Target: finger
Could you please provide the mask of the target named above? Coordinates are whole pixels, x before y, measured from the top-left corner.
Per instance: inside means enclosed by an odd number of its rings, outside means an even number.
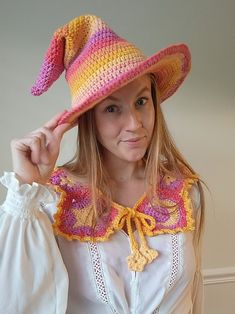
[[[40,161],[40,157],[42,152],[47,150],[45,148],[44,150],[45,144],[45,136],[42,134],[38,134],[38,136],[34,135],[28,136],[24,138],[20,139],[15,139],[11,141],[11,146],[13,159],[14,159],[25,158],[30,161],[34,164],[38,164]]]
[[[43,127],[32,133],[33,137],[37,137],[40,141],[40,147],[39,158],[38,163],[46,165],[50,164],[54,157],[58,152],[59,148],[59,144],[57,139],[55,137],[53,131],[52,131],[45,127]],[[34,161],[34,154],[32,154],[32,157]],[[36,151],[35,154],[37,153]]]
[[[29,134],[30,138],[32,136],[36,136],[40,138],[41,138],[41,145],[43,149],[46,148],[49,143],[54,141],[54,136],[53,131],[52,131],[46,127],[42,127],[34,131]]]
[[[41,156],[46,154],[47,156],[47,147],[46,149],[47,143],[47,139],[46,134],[43,133],[42,130],[41,130],[36,133],[32,133],[28,136],[29,140],[29,145],[31,152],[31,159],[34,164],[39,164],[41,161]]]
[[[15,152],[19,152],[23,154],[23,155],[27,157],[32,154],[31,153],[33,149],[33,147],[40,146],[39,142],[39,138],[30,136],[20,139],[15,139],[11,141],[11,148],[14,156],[15,154]]]
[[[68,111],[66,110],[65,110],[61,113],[60,113],[55,116],[50,120],[44,124],[44,128],[45,127],[52,130],[58,125],[58,123],[63,115]]]
[[[54,131],[53,132],[55,137],[60,141],[65,133],[71,129],[76,125],[78,124],[76,123],[73,124],[69,123],[64,123],[59,125],[54,129]]]
[[[44,132],[46,131],[43,132],[42,128],[39,133],[36,135],[40,140],[40,144],[41,150],[45,150],[47,145],[47,137],[45,133]]]
[[[31,159],[34,164],[38,164],[40,161],[40,157],[41,145],[40,138],[35,136],[31,139],[31,141],[29,147],[30,147],[31,153]]]
[[[29,137],[33,138],[36,137],[41,140],[40,141],[40,163],[45,164],[47,164],[58,154],[60,145],[61,139],[63,135],[67,130],[71,128],[71,125],[69,123],[58,126],[53,130],[52,130],[45,126],[41,128],[36,130],[29,134]],[[35,146],[36,151],[37,150],[37,146]],[[33,160],[34,158],[34,152],[33,154]],[[35,150],[35,154],[37,153]]]
[[[51,142],[53,137],[50,131],[44,127],[43,130],[42,128],[37,136],[40,140],[40,151],[38,157],[38,163],[41,164],[47,165],[50,164],[50,155],[47,148],[50,141],[51,139]]]

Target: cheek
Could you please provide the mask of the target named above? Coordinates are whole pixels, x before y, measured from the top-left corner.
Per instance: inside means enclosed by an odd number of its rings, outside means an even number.
[[[111,141],[117,138],[119,134],[119,130],[117,126],[114,125],[114,123],[110,123],[110,121],[100,121],[100,122],[96,124],[97,137],[98,141],[102,144],[104,144],[109,141]]]

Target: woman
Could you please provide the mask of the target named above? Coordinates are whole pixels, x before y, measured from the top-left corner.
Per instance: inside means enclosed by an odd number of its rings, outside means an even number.
[[[0,180],[8,189],[7,199],[1,207],[0,225],[1,237],[0,284],[1,288],[0,312],[9,313],[162,313],[202,313],[202,283],[200,269],[200,239],[203,220],[204,205],[203,192],[199,178],[174,145],[166,126],[160,104],[174,93],[184,80],[190,69],[190,54],[186,44],[172,45],[147,59],[134,45],[116,35],[99,17],[87,15],[76,18],[57,30],[53,37],[38,78],[32,89],[33,95],[39,95],[48,89],[64,70],[72,94],[72,109],[59,114],[39,129],[22,138],[12,141],[13,173],[6,173]],[[75,157],[62,167],[55,168],[63,134],[74,126],[78,127],[78,148]]]

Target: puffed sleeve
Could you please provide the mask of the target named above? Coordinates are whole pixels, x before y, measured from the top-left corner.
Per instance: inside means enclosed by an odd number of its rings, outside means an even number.
[[[197,237],[199,233],[201,214],[201,203],[199,189],[197,184],[196,184],[192,186],[191,193],[191,198],[194,212],[194,216],[196,224],[195,223],[194,242],[194,247],[196,262],[196,270],[193,283],[192,299],[193,305],[193,309],[192,313],[195,314],[203,314],[204,312],[204,290],[202,273],[201,264],[201,251],[202,247],[201,238],[199,242]]]
[[[0,182],[8,189],[6,200],[0,207],[0,313],[9,314],[15,313],[22,314],[29,314],[33,313],[42,314],[48,313],[65,314],[67,306],[68,284],[68,275],[55,239],[50,221],[46,213],[41,210],[40,204],[43,200],[44,203],[55,201],[55,196],[49,188],[35,183],[31,185],[27,184],[20,185],[14,174],[15,173],[6,173],[0,178]]]

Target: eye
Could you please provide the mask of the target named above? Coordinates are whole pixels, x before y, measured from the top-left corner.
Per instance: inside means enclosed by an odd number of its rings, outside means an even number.
[[[118,112],[119,109],[118,106],[114,105],[110,105],[105,108],[105,112],[113,113],[114,112]]]
[[[137,105],[141,106],[145,105],[146,101],[147,103],[148,98],[146,97],[142,97],[138,99],[136,103],[137,103]]]

